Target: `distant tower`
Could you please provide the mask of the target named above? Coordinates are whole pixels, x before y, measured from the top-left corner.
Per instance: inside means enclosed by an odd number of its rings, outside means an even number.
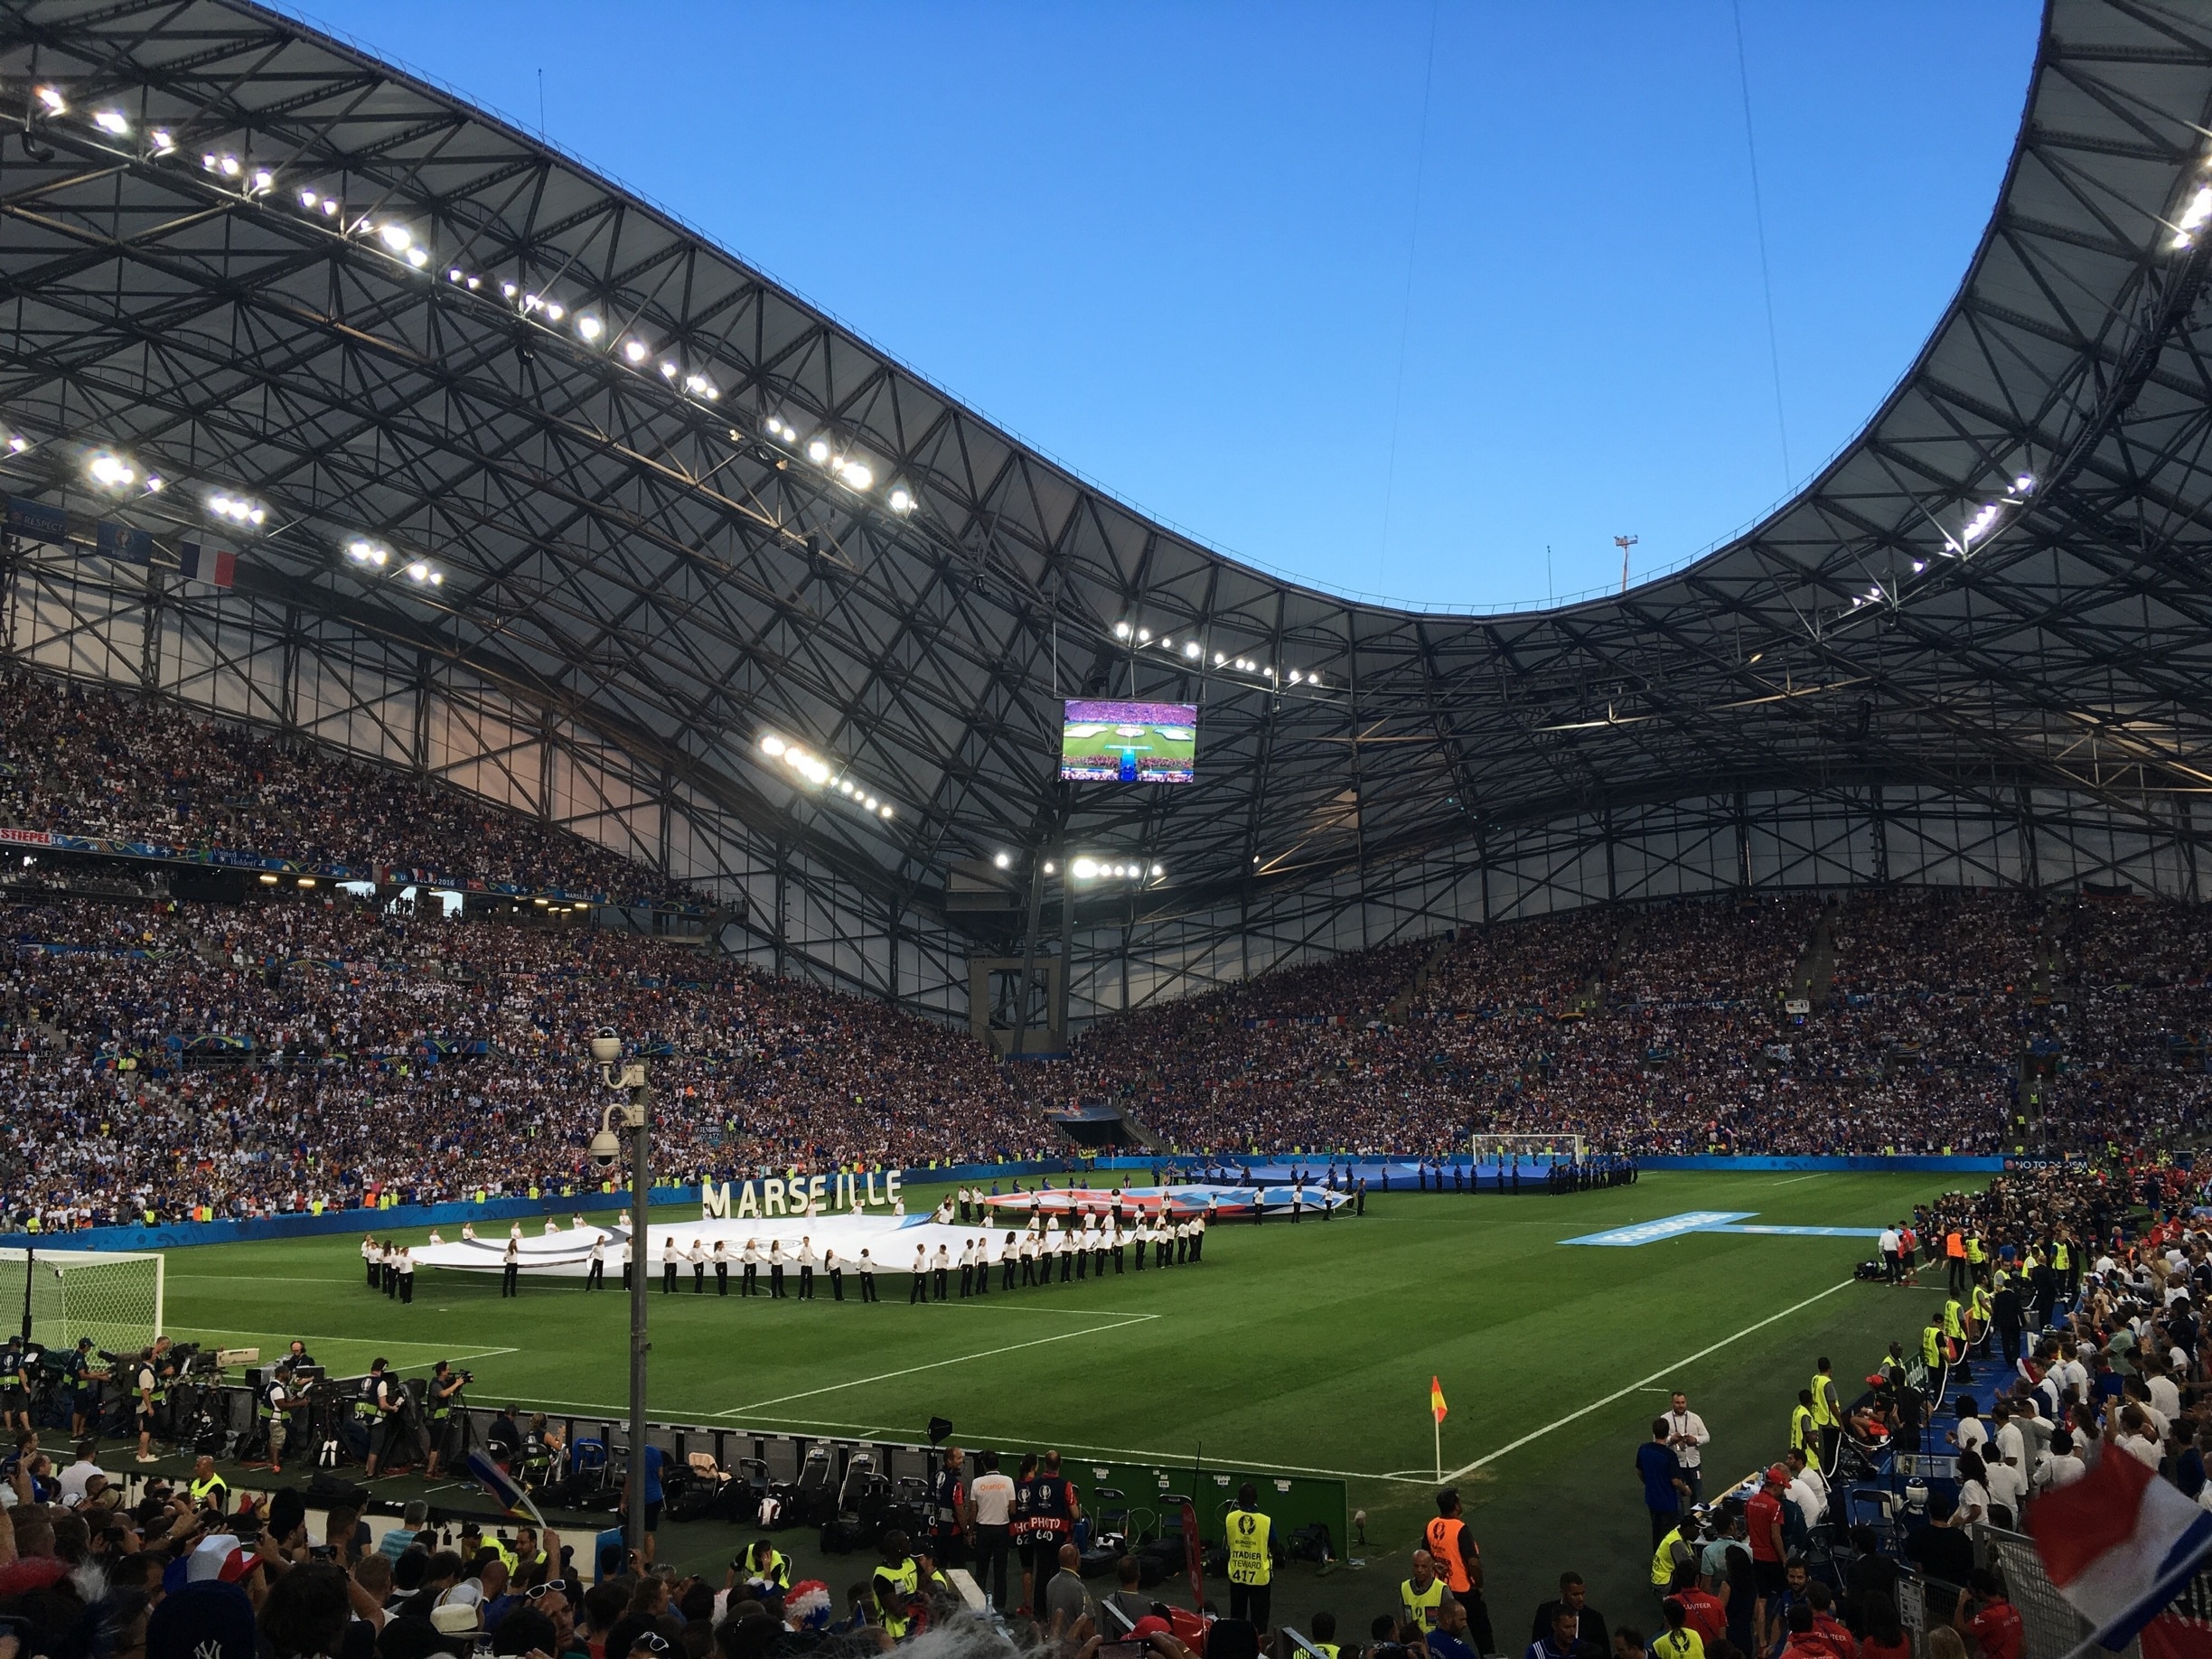
[[[1621,591],[1625,594],[1627,590],[1629,580],[1629,551],[1640,539],[1633,535],[1617,536],[1613,539],[1615,543],[1622,551],[1623,560]]]

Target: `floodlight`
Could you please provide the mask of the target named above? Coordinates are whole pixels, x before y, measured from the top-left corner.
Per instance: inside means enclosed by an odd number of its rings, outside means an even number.
[[[876,798],[871,795],[866,798],[864,804],[869,811],[874,811],[878,807],[879,803]]]
[[[623,343],[623,351],[626,360],[633,365],[642,364],[651,354],[651,349],[639,340],[632,339]]]
[[[1201,645],[1195,640],[1186,642],[1183,652],[1186,659],[1195,661],[1199,659],[1203,653]]]
[[[333,197],[325,197],[322,204],[322,211],[325,217],[336,217],[341,210],[341,204],[337,199]]]
[[[904,486],[892,489],[888,498],[888,504],[894,511],[903,513],[910,511],[914,505],[914,499]]]
[[[764,736],[759,741],[759,747],[764,754],[773,757],[780,755],[784,752],[786,745],[783,739],[774,734],[771,733]]]
[[[859,462],[848,462],[843,468],[843,475],[846,483],[855,491],[865,491],[870,487],[873,482],[872,469]]]
[[[265,193],[274,188],[274,175],[269,170],[263,168],[255,171],[250,179],[250,188],[256,193]]]
[[[548,302],[545,306],[546,314],[549,321],[556,323],[562,321],[566,314],[565,308],[558,303]]]
[[[1213,658],[1213,665],[1217,668],[1224,665],[1227,660],[1224,653],[1215,652]]]
[[[1152,634],[1148,629],[1139,628],[1137,633],[1137,640],[1139,644],[1149,643],[1152,638]]]
[[[380,239],[389,249],[396,253],[402,253],[412,245],[413,238],[411,230],[404,225],[397,223],[388,223],[379,228],[377,233]]]
[[[578,335],[588,342],[595,342],[605,333],[604,323],[595,315],[586,314],[579,316],[576,326]]]
[[[995,867],[1003,870],[1010,867],[1011,859],[1008,854],[1002,850],[994,855],[992,862]]]
[[[119,111],[110,109],[98,112],[93,117],[95,126],[112,136],[120,136],[127,135],[129,128],[128,119]]]
[[[172,154],[177,147],[173,134],[166,128],[155,128],[149,134],[149,141],[154,153],[157,155]]]
[[[1125,640],[1129,637],[1131,631],[1130,624],[1124,620],[1114,623],[1113,632],[1117,638]]]
[[[149,473],[145,481],[145,487],[148,492],[157,492],[164,487],[164,481],[160,475]]]
[[[889,803],[880,807],[879,813],[880,817],[886,820],[891,820],[894,816],[894,809]]]
[[[303,208],[311,210],[316,207],[320,199],[317,192],[311,189],[301,190],[298,197],[300,204]]]
[[[235,178],[242,173],[242,164],[236,155],[226,154],[220,158],[219,164],[220,171],[227,177]]]
[[[56,88],[49,85],[35,88],[35,95],[48,114],[57,116],[66,113],[68,106],[64,98]]]
[[[407,567],[407,573],[410,578],[419,583],[426,581],[430,574],[430,567],[425,561],[417,560],[410,563]]]
[[[516,285],[511,282],[501,283],[501,291],[502,296],[510,300],[516,298],[520,291]]]
[[[1165,875],[1164,867],[1159,864],[1156,863],[1151,866],[1150,874],[1157,878]]]
[[[807,444],[805,454],[809,459],[818,464],[826,464],[829,460],[831,453],[830,445],[824,438],[817,437]]]
[[[1043,867],[1044,874],[1052,875],[1056,873],[1056,864],[1051,860],[1046,860]]]
[[[1291,670],[1289,678],[1291,684],[1296,685],[1301,683],[1302,676],[1300,670]]]
[[[1095,877],[1099,872],[1099,866],[1095,861],[1088,858],[1078,858],[1072,864],[1071,872],[1077,879],[1087,880]]]
[[[11,454],[22,454],[30,447],[30,440],[19,434],[10,434],[6,441],[6,447]]]
[[[419,246],[408,248],[405,257],[409,265],[418,270],[426,268],[429,261],[428,251]]]
[[[93,482],[108,488],[116,489],[126,487],[136,480],[135,469],[122,458],[105,451],[95,454],[88,462],[87,472]]]

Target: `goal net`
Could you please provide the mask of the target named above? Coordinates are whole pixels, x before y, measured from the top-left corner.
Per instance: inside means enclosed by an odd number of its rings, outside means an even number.
[[[1476,1134],[1470,1137],[1470,1152],[1476,1166],[1492,1163],[1505,1167],[1516,1159],[1523,1163],[1541,1165],[1582,1159],[1585,1154],[1584,1138],[1578,1134],[1515,1133],[1512,1134]]]
[[[33,1251],[0,1250],[0,1331],[20,1330],[27,1292],[33,1339],[50,1349],[73,1348],[80,1337],[90,1337],[97,1349],[130,1354],[148,1346],[162,1329],[165,1261],[160,1252],[126,1253],[58,1249]]]

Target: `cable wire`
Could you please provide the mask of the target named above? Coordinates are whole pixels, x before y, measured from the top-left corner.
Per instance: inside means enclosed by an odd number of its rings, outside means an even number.
[[[1741,17],[1741,0],[1731,0],[1739,79],[1739,85],[1750,170],[1753,202],[1777,424],[1785,474],[1784,484],[1786,492],[1795,483],[1790,457],[1778,355],[1778,343],[1757,148],[1748,85],[1748,66]]]

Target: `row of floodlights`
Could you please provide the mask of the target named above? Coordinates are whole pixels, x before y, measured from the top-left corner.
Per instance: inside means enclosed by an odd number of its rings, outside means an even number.
[[[1172,633],[1155,639],[1150,630],[1123,620],[1113,624],[1114,637],[1140,648],[1156,647],[1165,653],[1203,665],[1207,656],[1203,643],[1195,638],[1186,638],[1179,643]],[[1214,651],[1211,660],[1213,669],[1242,673],[1272,682],[1279,680],[1278,669],[1251,659]],[[1285,683],[1320,689],[1325,684],[1320,673],[1292,669],[1288,673]]]
[[[717,403],[722,390],[709,374],[689,368],[632,332],[616,336],[595,312],[571,308],[552,296],[528,290],[514,281],[498,282],[498,294],[525,318],[550,326],[567,325],[584,345],[614,351],[622,361],[642,373],[655,373],[669,385],[702,402]],[[370,239],[417,271],[427,269],[434,258],[411,227],[395,218],[378,221],[364,216],[348,223],[341,199],[311,186],[295,192],[300,209],[320,219],[338,221],[341,230]],[[820,434],[801,445],[799,431],[779,416],[765,422],[767,435],[794,448],[857,493],[869,491],[876,481],[874,467]],[[202,169],[253,199],[274,198],[278,179],[269,167],[251,164],[230,151],[208,151],[200,157]],[[102,108],[91,115],[92,125],[109,136],[127,139],[134,133],[130,118],[118,109]],[[66,116],[70,107],[60,89],[47,84],[33,89],[39,104],[48,117]],[[483,290],[489,279],[455,264],[445,267],[446,281],[473,293]],[[155,127],[146,136],[150,153],[164,157],[180,150],[172,130]],[[885,499],[891,511],[904,515],[914,511],[919,501],[905,485],[894,485]]]
[[[758,739],[758,751],[769,759],[778,761],[797,778],[815,789],[835,792],[838,795],[869,814],[888,821],[895,816],[894,807],[854,783],[805,746],[770,731]]]
[[[1148,865],[1141,860],[1114,861],[1083,856],[1070,861],[1070,875],[1077,880],[1090,880],[1104,878],[1134,879],[1157,879],[1166,876],[1165,867],[1156,862]],[[1014,860],[1012,853],[1000,849],[992,858],[993,867],[1001,871],[1011,869]],[[1056,861],[1046,859],[1042,867],[1045,875],[1057,874]]]
[[[1963,559],[2001,528],[2004,522],[2024,507],[2039,485],[2033,473],[2023,472],[2015,476],[2000,500],[1982,503],[1955,537],[1945,533],[1942,557]],[[1855,611],[1898,597],[1897,594],[1877,583],[1864,593],[1852,597],[1850,608]],[[1909,567],[1913,575],[1925,573],[1931,560],[1918,558]]]

